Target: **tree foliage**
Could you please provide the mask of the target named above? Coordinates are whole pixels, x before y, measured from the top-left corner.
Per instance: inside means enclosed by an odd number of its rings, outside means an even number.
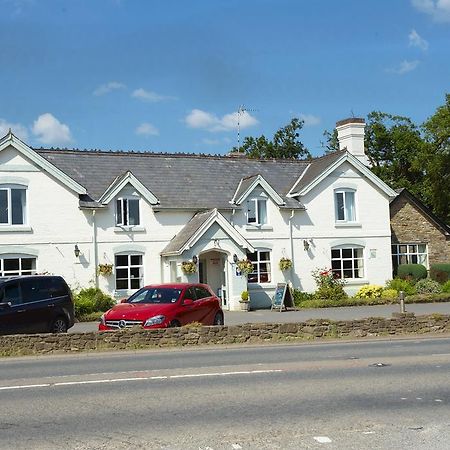
[[[418,127],[410,118],[377,111],[370,112],[366,120],[365,139],[366,153],[369,159],[372,171],[384,181],[394,188],[406,188],[425,203],[439,217],[450,224],[450,94],[446,94],[446,100],[444,105],[438,107],[434,114]],[[322,144],[326,153],[334,152],[339,149],[336,129],[332,132],[324,131],[326,142]]]
[[[246,137],[240,149],[233,148],[233,151],[239,151],[244,153],[250,158],[263,158],[268,159],[272,158],[291,159],[310,158],[311,156],[308,150],[299,139],[299,132],[303,126],[304,122],[297,118],[293,118],[289,124],[275,132],[272,140],[268,140],[264,135],[256,138],[252,137]]]

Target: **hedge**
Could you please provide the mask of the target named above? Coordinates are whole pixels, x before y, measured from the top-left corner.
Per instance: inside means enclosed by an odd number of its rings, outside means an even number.
[[[416,281],[427,278],[428,273],[426,267],[421,264],[399,264],[397,271],[397,276],[403,279],[408,279],[410,278]]]
[[[432,264],[430,267],[430,278],[442,284],[443,284],[447,281],[450,280],[450,263],[439,263],[437,264]]]

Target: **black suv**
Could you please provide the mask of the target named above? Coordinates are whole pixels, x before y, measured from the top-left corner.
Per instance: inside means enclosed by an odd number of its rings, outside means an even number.
[[[62,277],[58,276],[32,276],[0,277],[0,334],[43,332],[60,333],[66,332],[74,323],[74,306],[70,290]]]

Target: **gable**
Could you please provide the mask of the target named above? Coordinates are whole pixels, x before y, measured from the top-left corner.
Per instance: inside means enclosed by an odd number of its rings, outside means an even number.
[[[56,179],[69,189],[79,194],[87,194],[86,190],[82,185],[77,182],[25,144],[10,132],[0,140],[0,163],[2,172],[9,172],[36,171],[36,169]]]
[[[281,197],[266,180],[260,174],[253,176],[241,179],[231,202],[233,204],[240,205],[256,191],[259,195],[263,191],[279,206],[283,206],[285,203]]]

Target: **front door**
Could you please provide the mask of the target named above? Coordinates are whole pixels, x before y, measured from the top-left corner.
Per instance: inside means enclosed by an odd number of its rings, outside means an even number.
[[[223,309],[228,309],[227,280],[226,268],[227,266],[226,261],[227,257],[225,253],[212,250],[214,251],[209,251],[201,255],[199,262],[199,279],[200,283],[204,283],[209,285],[214,293],[221,299],[221,305]]]

